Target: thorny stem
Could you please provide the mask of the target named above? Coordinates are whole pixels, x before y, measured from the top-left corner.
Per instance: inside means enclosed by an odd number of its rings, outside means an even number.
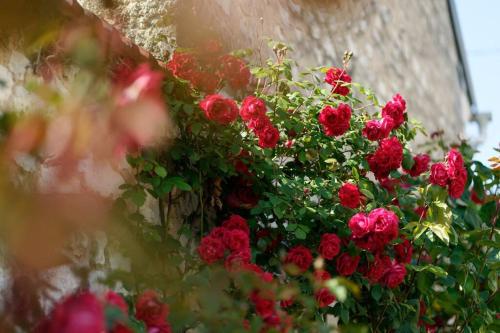
[[[199,202],[201,211],[200,214],[200,240],[203,236],[204,230],[204,225],[203,227],[204,221],[204,211],[203,196],[203,192],[202,179],[201,172],[200,170],[199,175],[200,188],[199,191]]]
[[[378,320],[376,325],[373,331],[374,333],[378,332],[378,328],[379,326],[382,322],[384,317],[383,317],[385,313],[385,311],[386,311],[389,304],[387,301],[386,303],[383,310],[381,316],[380,314],[380,319]]]

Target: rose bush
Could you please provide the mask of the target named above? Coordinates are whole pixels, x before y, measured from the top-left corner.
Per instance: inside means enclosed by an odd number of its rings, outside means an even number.
[[[284,44],[271,42],[277,60],[251,66],[244,61],[250,50],[224,54],[217,43],[208,43],[199,49],[174,53],[167,66],[168,74],[160,87],[178,128],[178,136],[168,148],[130,150],[127,159],[135,178],[121,186],[122,194],[115,202],[116,220],[109,235],[111,246],[130,260],[130,271],[120,270],[107,263],[108,275],[103,282],[113,288],[118,282],[128,294],[125,304],[119,297],[104,298],[86,291],[61,301],[39,327],[41,332],[52,332],[50,327],[68,327],[84,316],[91,321],[84,327],[63,332],[102,332],[183,332],[191,328],[201,332],[323,332],[337,329],[343,332],[495,332],[498,328],[498,231],[495,227],[499,209],[498,199],[499,173],[472,159],[473,149],[463,141],[448,149],[438,139],[420,150],[411,145],[421,127],[408,119],[411,96],[396,96],[382,104],[370,90],[353,81],[349,73],[349,53],[339,67],[321,67],[304,71],[294,71],[294,62],[286,57],[289,50]],[[172,226],[172,206],[184,200],[195,203],[196,209],[184,218],[182,225]],[[148,196],[158,203],[159,221],[149,221],[140,211]]]

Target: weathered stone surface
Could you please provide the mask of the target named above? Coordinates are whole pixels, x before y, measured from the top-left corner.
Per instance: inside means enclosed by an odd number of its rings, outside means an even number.
[[[174,26],[171,23],[170,18],[174,11],[173,6],[176,1],[172,0],[115,0],[113,8],[106,8],[101,0],[77,0],[86,9],[99,16],[117,28],[139,46],[143,47],[149,51],[159,59],[165,59],[171,52],[175,44]]]

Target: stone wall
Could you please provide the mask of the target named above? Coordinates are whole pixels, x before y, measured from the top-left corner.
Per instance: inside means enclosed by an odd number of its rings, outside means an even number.
[[[457,50],[454,43],[453,31],[446,0],[215,0],[150,0],[146,1],[128,0],[116,0],[114,9],[103,9],[100,0],[78,0],[87,8],[96,12],[111,23],[121,22],[124,33],[159,57],[164,57],[176,40],[179,46],[189,46],[210,35],[218,35],[230,49],[251,47],[255,49],[266,48],[263,38],[268,37],[288,43],[294,48],[294,57],[302,66],[340,65],[343,53],[347,50],[354,53],[350,71],[354,80],[374,89],[383,102],[397,92],[407,97],[409,115],[423,122],[429,132],[444,128],[448,139],[454,139],[463,133],[464,127],[470,116],[470,109]],[[168,37],[158,39],[157,33],[166,33]]]
[[[153,54],[160,60],[167,58],[172,51],[175,44],[175,26],[172,18],[175,11],[176,0],[117,0],[111,1],[112,5],[106,6],[105,1],[99,0],[77,0],[83,7],[93,13],[98,15],[108,23],[112,25],[138,45],[144,48]]]

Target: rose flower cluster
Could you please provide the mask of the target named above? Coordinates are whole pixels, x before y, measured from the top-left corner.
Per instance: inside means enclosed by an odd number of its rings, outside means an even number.
[[[172,59],[168,62],[167,67],[176,77],[189,81],[193,88],[209,94],[214,92],[221,87],[224,81],[230,88],[237,90],[244,90],[249,84],[251,75],[249,69],[241,59],[229,54],[223,55],[220,43],[214,41],[210,41],[199,50],[192,52],[174,52]]]
[[[349,86],[346,84],[351,83],[351,77],[347,73],[345,69],[333,67],[326,71],[325,82],[332,86],[332,93],[340,95],[345,96],[349,94],[350,90]]]
[[[249,263],[250,259],[249,227],[245,219],[238,215],[231,215],[228,219],[224,221],[220,227],[216,227],[211,230],[210,234],[202,238],[198,248],[198,252],[200,256],[206,263],[211,264],[216,262],[225,258],[226,267],[231,267],[236,263],[244,264]]]
[[[357,186],[353,184],[349,183],[345,183],[340,187],[338,194],[340,201],[341,205],[348,208],[355,209],[361,205],[363,198]]]
[[[168,305],[161,302],[156,292],[149,290],[142,293],[137,299],[135,303],[135,313],[129,313],[129,307],[123,298],[117,293],[110,291],[100,297],[88,291],[78,292],[65,298],[53,308],[50,314],[42,322],[38,324],[34,331],[36,333],[56,333],[65,332],[70,333],[89,332],[134,333],[133,329],[129,328],[130,316],[136,317],[131,321],[140,321],[145,325],[147,332],[164,333],[171,333],[171,327],[167,320],[169,309]],[[108,316],[108,309],[114,309],[118,310],[117,315]]]
[[[446,156],[446,161],[433,164],[431,167],[430,177],[429,179],[430,183],[443,187],[447,187],[449,195],[454,198],[459,198],[464,191],[467,180],[467,172],[464,166],[463,158],[459,151],[455,149],[451,149]]]
[[[253,96],[247,96],[243,101],[240,109],[239,114],[244,121],[246,125],[259,139],[258,143],[261,148],[274,148],[277,144],[280,138],[279,130],[274,126],[269,118],[266,114],[266,107],[265,102],[260,99]],[[227,125],[237,119],[238,115],[238,108],[234,100],[217,94],[206,96],[199,104],[207,119],[214,121],[222,125]]]
[[[398,94],[396,94],[390,102],[389,100],[382,110],[382,119],[378,120],[374,119],[370,120],[366,123],[362,133],[368,140],[374,141],[378,141],[388,137],[391,131],[400,127],[404,123],[405,119],[406,101]]]
[[[405,170],[409,175],[413,177],[417,177],[423,173],[429,170],[430,158],[430,156],[426,154],[419,154],[413,157],[413,164],[411,168],[407,170],[406,168]]]
[[[318,119],[319,122],[322,126],[324,133],[328,136],[339,136],[345,133],[349,129],[350,125],[351,113],[351,109],[349,105],[342,103],[340,103],[336,109],[331,106],[325,106],[320,113]]]
[[[388,177],[390,172],[398,169],[401,165],[403,157],[403,149],[402,145],[399,140],[395,137],[389,137],[391,138],[386,138],[380,141],[377,149],[374,153],[367,155],[367,161],[369,165],[370,169],[374,174],[377,179],[383,179]]]
[[[259,139],[258,145],[262,148],[274,148],[278,142],[280,137],[280,134],[278,130],[271,122],[269,118],[266,114],[266,107],[265,102],[260,99],[253,96],[248,96],[243,100],[240,112],[241,118],[245,121],[246,125]]]
[[[220,227],[214,227],[207,236],[203,237],[198,248],[198,252],[200,256],[206,263],[211,264],[224,259],[224,265],[227,271],[233,273],[248,273],[252,274],[264,284],[269,284],[273,283],[273,276],[255,264],[250,262],[249,228],[245,219],[238,215],[231,215],[228,219],[224,221]],[[265,325],[265,329],[272,329],[282,332],[287,332],[292,326],[291,318],[284,312],[277,309],[277,301],[276,296],[272,290],[262,289],[256,287],[249,296],[249,299],[254,308],[256,314],[261,317]]]
[[[391,260],[391,258],[383,253],[385,248],[389,243],[397,238],[399,233],[399,220],[394,212],[382,208],[373,209],[369,214],[359,213],[354,215],[349,222],[349,227],[351,231],[351,238],[358,247],[373,253],[376,259],[370,264],[366,273],[367,278],[373,283],[380,283],[390,288],[394,288],[403,282],[406,272],[405,263],[410,263],[412,252],[411,244],[407,241],[395,246],[396,260]]]

